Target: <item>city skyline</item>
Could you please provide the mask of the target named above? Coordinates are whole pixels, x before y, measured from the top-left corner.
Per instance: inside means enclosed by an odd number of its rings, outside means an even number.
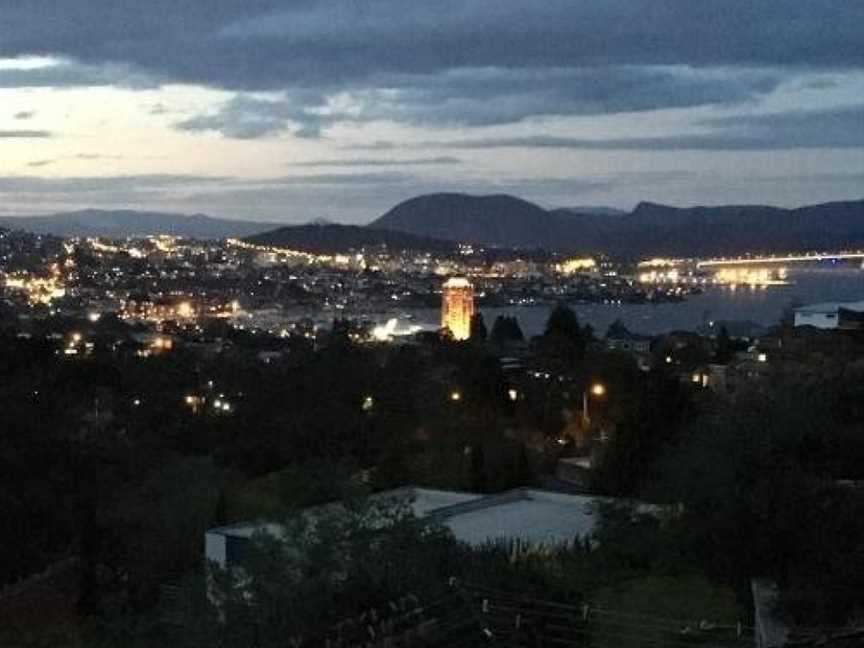
[[[859,197],[863,177],[864,59],[857,44],[864,8],[846,2],[785,2],[734,9],[724,2],[549,2],[519,6],[481,1],[404,6],[383,0],[346,7],[328,3],[211,0],[182,6],[125,2],[0,3],[0,129],[5,161],[0,172],[0,214],[38,214],[86,207],[155,209],[291,224],[322,217],[345,223],[367,223],[400,201],[426,192],[514,193],[548,207],[597,204],[629,209],[642,199],[678,205],[756,203],[792,206]]]

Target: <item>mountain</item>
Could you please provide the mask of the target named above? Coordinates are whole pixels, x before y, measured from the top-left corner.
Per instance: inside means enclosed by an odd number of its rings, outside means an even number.
[[[407,249],[423,251],[449,252],[455,249],[454,243],[395,231],[352,225],[326,224],[305,224],[307,225],[288,226],[244,238],[247,242],[258,245],[289,248],[315,253],[333,253],[384,245],[392,249]]]
[[[42,216],[16,217],[0,217],[0,226],[32,232],[66,237],[75,236],[99,236],[119,238],[157,234],[168,234],[203,239],[217,239],[229,237],[241,237],[273,229],[277,224],[237,220],[219,219],[199,214],[193,215],[125,210],[85,210]]]
[[[864,200],[826,203],[790,209],[756,205],[678,208],[646,202],[640,203],[630,215],[624,218],[620,234],[626,247],[635,253],[705,256],[757,252],[854,248],[864,245]]]
[[[567,209],[548,211],[535,204],[519,198],[507,195],[476,196],[452,193],[442,193],[420,196],[403,202],[369,225],[375,228],[392,230],[447,240],[503,247],[558,249],[594,249],[606,241],[609,218],[591,213],[573,212]]]
[[[547,211],[537,205],[512,196],[472,196],[461,194],[432,194],[417,197],[401,203],[372,223],[372,227],[450,240],[513,248],[534,248],[571,252],[600,252],[628,256],[662,255],[700,256],[795,250],[850,248],[864,246],[864,201],[835,202],[790,209],[756,205],[680,208],[646,202],[641,203],[629,214],[621,214],[607,208],[564,208]]]
[[[584,214],[606,216],[624,216],[630,212],[614,208],[603,206],[575,206],[573,207],[565,207],[554,210],[558,212],[574,214]]]

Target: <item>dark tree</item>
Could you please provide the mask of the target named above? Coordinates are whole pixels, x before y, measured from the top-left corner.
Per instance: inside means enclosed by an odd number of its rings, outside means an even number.
[[[629,330],[620,319],[616,319],[613,323],[609,325],[606,334],[606,338],[617,338],[626,336],[630,334]]]
[[[735,348],[730,336],[726,327],[722,325],[716,339],[715,361],[721,364],[727,363],[733,359]]]
[[[524,336],[520,326],[516,317],[506,316],[498,316],[493,325],[491,336],[492,341],[499,346],[504,346],[511,343],[516,343],[524,341]]]
[[[548,366],[557,372],[562,373],[574,370],[584,359],[588,341],[592,335],[591,329],[587,327],[583,329],[579,324],[578,319],[574,311],[564,303],[559,303],[552,312],[547,322],[545,332],[538,340],[538,350]]]
[[[485,323],[484,318],[481,312],[477,312],[472,316],[470,328],[470,339],[476,341],[482,342],[486,340],[488,336],[488,332]]]

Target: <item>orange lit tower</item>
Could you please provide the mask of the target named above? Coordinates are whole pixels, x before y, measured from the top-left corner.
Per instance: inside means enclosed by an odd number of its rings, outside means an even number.
[[[455,340],[466,340],[470,337],[471,325],[471,320],[475,312],[473,286],[466,278],[457,277],[449,279],[442,287],[442,328],[448,328]]]

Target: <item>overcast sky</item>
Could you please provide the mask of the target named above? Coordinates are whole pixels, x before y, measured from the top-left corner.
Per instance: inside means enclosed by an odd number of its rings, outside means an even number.
[[[641,199],[673,204],[764,203],[789,206],[864,196],[864,2],[851,0],[58,0],[0,0],[0,214],[33,214],[86,207],[158,209],[287,222],[326,218],[344,222],[368,222],[398,202],[423,192],[514,193],[547,206],[606,205],[630,209]]]

